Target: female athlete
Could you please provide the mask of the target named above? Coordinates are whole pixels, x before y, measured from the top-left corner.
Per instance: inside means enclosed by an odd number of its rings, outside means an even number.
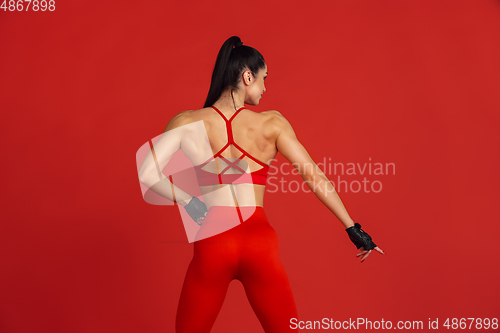
[[[206,333],[210,331],[222,306],[229,284],[234,279],[241,281],[249,301],[266,333],[290,332],[290,318],[297,318],[297,311],[287,275],[279,256],[278,237],[268,221],[263,207],[266,179],[270,163],[279,152],[295,167],[303,179],[318,198],[340,221],[345,227],[349,237],[360,251],[357,255],[363,262],[373,250],[384,253],[349,215],[333,186],[311,158],[306,150],[298,140],[291,125],[281,113],[275,110],[257,113],[245,108],[244,104],[257,106],[266,89],[264,84],[269,71],[263,57],[257,50],[242,43],[239,37],[233,36],[226,40],[218,54],[204,108],[180,112],[169,121],[165,132],[187,127],[201,120],[210,145],[210,159],[200,155],[201,147],[187,129],[169,149],[156,150],[156,158],[160,161],[168,161],[174,152],[181,148],[194,166],[203,201],[172,185],[175,201],[184,207],[191,218],[201,226],[197,232],[194,244],[194,254],[187,271],[178,305],[176,324],[176,333]],[[147,178],[145,168],[140,175],[141,182]]]

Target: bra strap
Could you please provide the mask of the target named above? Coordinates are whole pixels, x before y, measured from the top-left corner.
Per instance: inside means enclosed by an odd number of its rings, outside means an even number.
[[[223,113],[214,106],[212,105],[211,107],[218,112],[221,116],[226,122],[227,123],[232,121],[239,112],[243,109],[244,109],[244,106],[239,109],[233,114],[229,120],[223,115]]]
[[[244,106],[239,109],[233,114],[229,120],[223,115],[221,111],[216,108],[215,106],[210,106],[218,112],[225,121],[226,122],[226,126],[228,138],[228,143],[234,143],[232,132],[232,129],[231,122],[234,118],[244,107]]]

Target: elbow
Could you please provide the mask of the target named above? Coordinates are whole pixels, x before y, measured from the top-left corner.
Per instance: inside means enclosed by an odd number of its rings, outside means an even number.
[[[323,178],[322,173],[317,166],[317,165],[310,166],[306,165],[307,166],[303,167],[303,172],[300,173],[304,181],[311,182],[316,182]]]
[[[139,177],[139,182],[149,187],[152,183],[152,175],[151,171],[147,170],[140,170],[139,172],[138,179]]]
[[[147,187],[149,187],[149,183],[151,183],[143,176],[139,176],[139,182]]]
[[[330,182],[328,178],[322,173],[313,172],[303,173],[302,177],[305,183],[309,185],[309,187],[315,188],[318,186],[325,186],[325,184]]]
[[[301,176],[304,181],[304,182],[309,183],[313,181],[314,181],[314,175],[311,173],[301,173]]]

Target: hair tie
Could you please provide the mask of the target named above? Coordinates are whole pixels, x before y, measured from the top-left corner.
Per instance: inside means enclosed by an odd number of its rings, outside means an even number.
[[[237,47],[243,45],[243,42],[239,41],[240,42],[235,43],[234,47],[236,48]]]

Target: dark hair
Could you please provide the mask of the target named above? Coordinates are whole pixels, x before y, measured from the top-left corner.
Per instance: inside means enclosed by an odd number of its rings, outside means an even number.
[[[231,86],[231,92],[236,89],[239,82],[240,75],[246,70],[250,70],[253,75],[257,76],[259,70],[265,67],[265,61],[261,53],[252,47],[246,45],[234,46],[242,40],[237,36],[232,36],[225,41],[220,50],[217,57],[212,76],[211,83],[204,107],[212,106],[220,97],[223,91]]]

